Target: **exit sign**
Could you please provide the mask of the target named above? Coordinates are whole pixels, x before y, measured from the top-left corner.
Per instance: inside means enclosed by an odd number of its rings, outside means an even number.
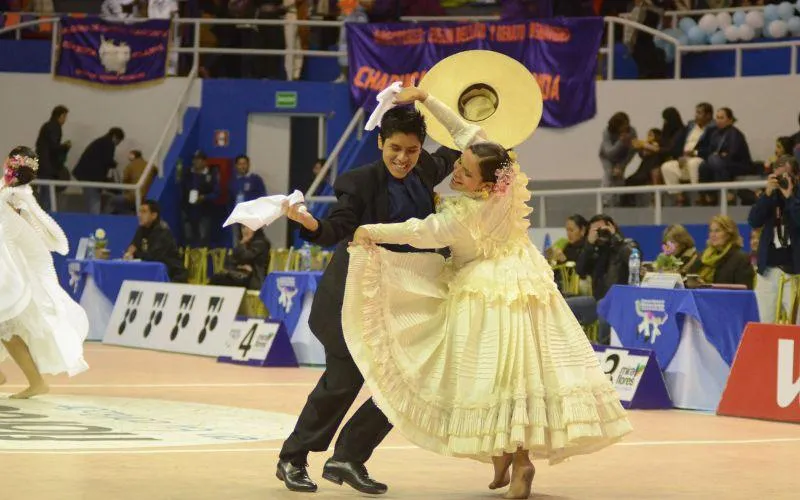
[[[281,109],[292,109],[297,107],[297,92],[293,91],[278,91],[275,95],[275,107]]]

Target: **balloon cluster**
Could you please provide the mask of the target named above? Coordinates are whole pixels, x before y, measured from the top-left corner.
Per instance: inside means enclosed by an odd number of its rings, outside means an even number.
[[[733,14],[726,12],[715,14],[706,14],[700,18],[699,22],[689,16],[679,20],[678,28],[665,29],[664,33],[678,39],[682,45],[722,45],[727,43],[748,42],[761,37],[776,39],[784,38],[788,36],[800,37],[800,0],[793,4],[787,0],[777,5],[772,4],[765,6],[763,10],[737,11]],[[675,50],[673,45],[661,39],[655,38],[655,44],[664,50],[668,61],[674,60]]]

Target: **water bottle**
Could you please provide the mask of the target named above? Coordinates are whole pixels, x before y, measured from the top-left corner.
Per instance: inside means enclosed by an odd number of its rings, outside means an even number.
[[[89,238],[87,247],[86,258],[88,260],[94,259],[95,255],[96,239],[93,231]]]
[[[300,266],[302,271],[310,271],[312,266],[311,265],[311,245],[307,242],[305,242],[300,250]]]
[[[631,286],[640,286],[640,275],[641,261],[640,257],[639,250],[634,248],[631,252],[629,259],[629,279],[628,284]]]

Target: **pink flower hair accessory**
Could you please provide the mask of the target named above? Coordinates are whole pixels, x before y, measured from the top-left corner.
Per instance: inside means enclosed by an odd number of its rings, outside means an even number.
[[[516,156],[513,151],[508,151],[508,160],[503,163],[502,166],[495,171],[496,180],[492,190],[492,194],[497,194],[502,196],[507,194],[516,177],[516,174],[513,167],[516,160]]]

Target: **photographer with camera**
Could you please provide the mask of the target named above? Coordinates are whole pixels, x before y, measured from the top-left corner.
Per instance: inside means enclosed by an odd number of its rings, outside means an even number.
[[[752,228],[761,230],[757,254],[757,266],[758,276],[755,290],[762,324],[775,322],[778,291],[781,281],[784,281],[783,299],[786,310],[791,311],[792,289],[790,282],[785,280],[793,275],[800,273],[800,218],[800,196],[797,189],[800,177],[800,170],[797,159],[785,154],[776,162],[774,171],[768,178],[765,190],[750,210],[748,221]]]
[[[624,238],[615,222],[609,215],[599,214],[590,219],[585,245],[578,258],[576,265],[576,270],[581,279],[591,275],[593,302],[592,306],[596,311],[596,303],[603,298],[614,284],[627,284],[629,276],[629,270],[628,263],[632,249],[637,247],[636,243]],[[598,335],[598,343],[607,344],[609,339],[610,328],[606,322],[601,319]],[[568,302],[574,310],[579,307],[577,303]]]

